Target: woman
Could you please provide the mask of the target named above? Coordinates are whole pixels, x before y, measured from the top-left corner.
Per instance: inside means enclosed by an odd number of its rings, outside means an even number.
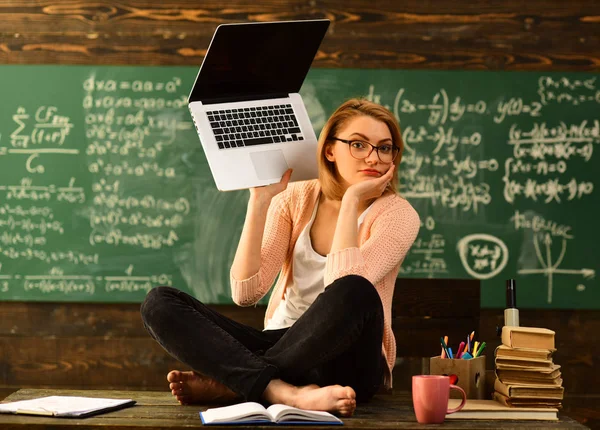
[[[286,172],[279,183],[250,190],[246,219],[231,270],[232,299],[239,305],[251,306],[267,294],[279,273],[265,316],[265,330],[260,331],[228,319],[177,289],[159,286],[150,291],[141,309],[146,330],[173,356],[195,370],[187,372],[173,370],[167,376],[172,393],[182,404],[215,401],[254,401],[285,404],[306,409],[330,411],[343,416],[352,416],[357,402],[369,400],[381,386],[392,387],[391,373],[397,353],[391,326],[391,306],[395,282],[400,266],[419,231],[420,221],[413,207],[396,193],[397,167],[400,162],[403,145],[399,127],[391,112],[375,103],[353,98],[341,105],[333,114],[321,132],[318,148],[319,179],[287,185],[292,171]]]

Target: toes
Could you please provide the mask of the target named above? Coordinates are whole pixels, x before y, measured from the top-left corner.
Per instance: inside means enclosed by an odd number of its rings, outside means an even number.
[[[175,397],[182,405],[187,404],[188,404],[191,400],[190,396],[183,395],[179,395]]]
[[[342,410],[351,410],[354,406],[351,400],[349,400],[345,399],[347,400],[342,400],[339,402],[338,403],[338,409]]]
[[[339,409],[341,415],[349,417],[349,416],[353,415],[354,412],[356,408],[355,409],[355,405],[346,405],[348,406],[344,406]]]
[[[185,386],[182,382],[173,382],[169,384],[169,387],[173,395],[181,394],[185,393],[186,395],[189,390],[184,390]]]
[[[353,410],[351,410],[341,409],[339,413],[340,413],[341,416],[345,417],[349,417],[353,414]]]
[[[173,370],[168,373],[167,378],[168,382],[176,382],[181,380],[181,372],[177,370]]]
[[[347,386],[345,387],[346,391],[346,397],[350,399],[354,399],[356,398],[356,394],[354,390],[351,387]]]

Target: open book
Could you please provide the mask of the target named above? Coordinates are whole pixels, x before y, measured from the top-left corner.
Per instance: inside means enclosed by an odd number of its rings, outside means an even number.
[[[0,404],[0,413],[6,413],[49,416],[62,417],[84,417],[123,408],[135,404],[135,400],[127,399],[91,398],[86,397],[64,396],[50,396],[41,398],[13,402]]]
[[[204,425],[243,424],[265,423],[314,425],[343,425],[342,421],[330,413],[322,411],[316,411],[300,409],[286,405],[278,404],[271,405],[267,408],[258,403],[252,402],[246,402],[229,406],[208,409],[204,412],[200,412],[200,417]]]

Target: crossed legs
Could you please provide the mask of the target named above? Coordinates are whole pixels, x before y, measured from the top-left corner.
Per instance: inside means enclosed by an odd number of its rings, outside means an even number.
[[[372,397],[382,378],[381,343],[383,328],[383,313],[380,300],[372,284],[359,276],[348,276],[340,279],[327,287],[302,317],[290,329],[260,331],[236,322],[212,310],[194,298],[174,288],[157,287],[149,293],[141,309],[144,324],[153,338],[174,357],[195,370],[190,372],[172,371],[167,375],[171,391],[181,403],[248,401],[265,401],[269,403],[282,403],[306,409],[326,410],[348,416],[353,413],[358,395],[359,400]],[[358,375],[355,369],[362,369]]]

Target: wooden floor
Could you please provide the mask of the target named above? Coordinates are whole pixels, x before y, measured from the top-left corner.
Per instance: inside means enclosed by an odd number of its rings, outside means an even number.
[[[15,401],[50,395],[71,395],[120,398],[131,398],[137,401],[136,406],[84,419],[67,419],[9,415],[0,415],[0,426],[1,430],[28,429],[101,429],[122,430],[135,428],[152,429],[176,429],[202,426],[198,413],[207,406],[180,406],[168,392],[136,391],[127,391],[32,389],[22,389],[8,396],[4,401]],[[403,392],[392,395],[377,396],[369,403],[361,406],[353,417],[343,419],[345,427],[360,429],[436,428],[440,425],[421,425],[416,422],[409,392]],[[477,428],[503,429],[532,428],[554,428],[585,429],[586,427],[562,414],[560,422],[520,421],[446,421],[442,427],[452,429]],[[252,425],[248,427],[253,429],[274,427]],[[276,426],[280,428],[298,429],[298,426]],[[310,428],[321,428],[319,425]]]

